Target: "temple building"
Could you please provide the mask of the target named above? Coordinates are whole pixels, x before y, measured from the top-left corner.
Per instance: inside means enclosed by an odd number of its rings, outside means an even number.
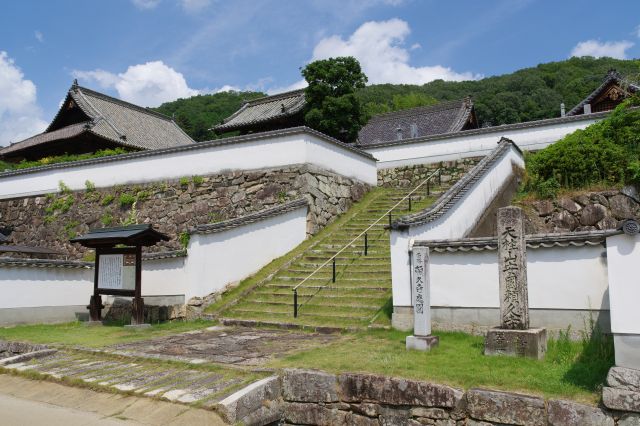
[[[218,134],[237,131],[241,134],[257,133],[267,131],[293,127],[304,125],[304,115],[305,98],[304,89],[300,89],[275,95],[260,98],[247,102],[237,111],[212,129]]]
[[[370,144],[423,137],[439,134],[449,133],[478,128],[478,123],[473,104],[469,97],[461,100],[441,102],[433,105],[408,109],[374,116],[369,121],[359,132],[358,145],[365,147]]]
[[[0,149],[0,159],[11,162],[18,162],[22,160],[36,160],[51,156],[90,153],[103,149],[121,147],[134,151],[158,149],[189,145],[195,143],[171,118],[147,109],[80,86],[74,81],[60,109],[46,130],[42,133]]]
[[[609,71],[602,84],[597,88],[588,96],[565,115],[572,116],[612,110],[617,106],[625,99],[640,90],[640,86],[627,81],[615,70],[613,69]]]

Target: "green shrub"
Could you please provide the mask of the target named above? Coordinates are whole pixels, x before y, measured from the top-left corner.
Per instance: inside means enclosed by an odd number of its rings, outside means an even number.
[[[91,193],[89,192],[94,192],[96,188],[94,183],[89,180],[86,180],[85,183],[86,192]]]
[[[126,208],[130,206],[136,201],[136,197],[128,193],[124,193],[120,195],[119,199],[119,203],[122,208]]]
[[[179,179],[179,184],[182,186],[188,186],[189,182],[189,179],[187,177],[183,177]]]
[[[59,181],[59,188],[60,192],[64,194],[68,194],[71,193],[71,189],[62,181]]]
[[[582,130],[575,131],[547,148],[526,156],[528,176],[524,183],[525,191],[531,191],[543,198],[554,198],[560,188],[574,189],[587,187],[594,184],[616,185],[631,182],[640,183],[640,164],[638,160],[640,152],[640,110],[628,108],[636,101],[632,98],[619,106],[606,118]]]
[[[106,206],[112,203],[114,199],[115,198],[113,194],[106,194],[103,198],[100,204],[103,206]]]
[[[140,190],[142,191],[137,192],[136,196],[136,200],[139,201],[143,201],[147,199],[151,196],[150,192],[145,190]]]
[[[111,213],[107,212],[105,212],[100,219],[102,224],[106,227],[110,226],[113,222],[114,219]]]
[[[190,233],[186,231],[182,231],[179,236],[179,240],[183,248],[185,248],[188,246],[190,239]]]
[[[192,182],[193,182],[195,186],[199,186],[204,182],[204,178],[202,176],[196,175],[194,176],[192,176]]]

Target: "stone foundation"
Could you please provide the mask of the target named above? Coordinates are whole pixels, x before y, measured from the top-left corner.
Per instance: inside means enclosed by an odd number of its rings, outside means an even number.
[[[183,248],[179,235],[194,226],[238,217],[305,196],[309,202],[307,228],[308,234],[314,234],[347,210],[371,188],[367,184],[309,165],[248,171],[233,171],[207,176],[190,176],[178,180],[91,190],[67,192],[0,201],[0,232],[8,234],[13,243],[57,249],[73,259],[81,259],[88,249],[68,243],[69,238],[86,233],[89,229],[133,223],[151,223],[158,230],[169,235],[171,240],[149,248],[149,252]]]
[[[634,186],[628,186],[620,190],[613,190],[594,192],[581,192],[575,195],[564,196],[553,200],[526,201],[518,203],[525,211],[527,217],[526,230],[527,234],[542,233],[553,233],[575,231],[586,231],[616,229],[626,219],[640,219],[640,196]]]
[[[430,336],[406,336],[406,349],[411,350],[429,351],[439,345],[439,336],[428,335]]]
[[[432,173],[439,168],[442,168],[441,173],[440,182],[453,184],[461,178],[483,158],[481,157],[474,157],[459,160],[399,167],[398,168],[382,169],[378,170],[378,186],[397,187],[404,187],[415,186],[427,178]],[[438,182],[437,176],[433,181]]]
[[[540,397],[522,394],[481,389],[471,389],[466,392],[452,387],[421,381],[372,375],[348,373],[337,375],[311,370],[287,369],[279,377],[273,376],[254,383],[226,398],[217,407],[227,420],[240,424],[263,425],[271,424],[288,425],[406,425],[465,426],[514,425],[555,426],[637,426],[640,415],[632,413],[639,409],[633,397],[623,399],[636,391],[622,388],[605,388],[604,403],[618,404],[612,410],[565,400],[545,400]],[[623,378],[626,385],[637,386],[637,376],[626,372]],[[615,389],[617,393],[607,390]]]
[[[487,334],[485,338],[484,355],[522,356],[537,359],[543,359],[547,349],[547,341],[546,328],[534,329],[516,330],[497,328],[492,328]]]

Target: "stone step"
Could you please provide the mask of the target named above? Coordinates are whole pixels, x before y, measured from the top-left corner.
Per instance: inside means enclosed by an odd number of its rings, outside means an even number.
[[[263,317],[266,315],[274,317],[293,317],[293,309],[287,312],[244,309],[234,308],[228,311],[228,317],[233,318],[235,314],[244,314],[245,317],[255,316],[259,317]],[[307,312],[301,308],[298,313],[298,317],[313,317],[318,319],[322,318],[346,320],[367,321],[372,317],[369,315],[360,316],[352,315],[324,314],[318,314],[311,312]]]
[[[349,291],[388,291],[391,287],[390,283],[387,285],[370,285],[372,284],[358,286],[350,285],[340,285],[340,283],[335,283],[324,285],[308,285],[305,283],[297,289],[324,289],[332,291],[338,291],[342,290]],[[292,290],[296,286],[295,281],[289,284],[285,283],[271,283],[261,286],[267,288],[288,289]]]

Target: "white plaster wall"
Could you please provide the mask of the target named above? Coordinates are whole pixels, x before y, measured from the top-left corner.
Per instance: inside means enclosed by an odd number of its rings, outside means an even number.
[[[218,233],[193,235],[188,248],[188,258],[173,258],[143,261],[142,280],[142,296],[184,295],[187,302],[192,296],[204,296],[251,275],[276,258],[285,254],[306,239],[306,225],[307,205],[291,212]],[[70,269],[47,267],[1,267],[0,272],[0,309],[38,307],[55,307],[87,305],[93,290],[94,269]]]
[[[537,309],[581,310],[609,310],[607,267],[604,246],[593,246],[573,247],[527,248],[527,270],[529,301],[530,308]],[[482,251],[431,253],[431,290],[433,307],[499,308],[499,287],[497,251],[493,250]]]
[[[62,181],[72,190],[84,189],[86,180],[90,180],[97,187],[109,187],[114,185],[150,182],[177,178],[185,176],[214,174],[227,170],[248,170],[288,166],[308,163],[350,178],[355,178],[372,185],[377,185],[377,172],[375,159],[369,158],[305,132],[301,132],[296,134],[265,139],[259,139],[218,146],[206,147],[178,152],[141,156],[129,159],[103,162],[95,164],[58,168],[11,176],[0,177],[0,199],[54,192],[58,190],[58,182]]]
[[[0,309],[13,308],[52,306],[66,306],[88,304],[90,296],[93,290],[93,269],[38,268],[34,267],[2,267],[0,271]]]
[[[471,157],[484,156],[494,149],[497,141],[504,136],[514,141],[523,150],[538,150],[552,144],[573,131],[583,129],[597,121],[595,118],[587,119],[556,124],[551,123],[529,128],[515,129],[502,129],[498,126],[494,131],[478,134],[460,132],[460,136],[443,138],[391,146],[363,148],[379,160],[377,164],[379,169],[384,169],[417,164],[425,164],[443,161],[448,161]]]
[[[186,257],[179,258],[173,258],[143,261],[142,276],[142,292],[143,296],[170,295],[185,295],[188,291],[189,284],[185,270]]]
[[[392,230],[390,239],[391,249],[393,300],[394,306],[411,306],[411,293],[409,263],[410,240],[456,239],[465,237],[471,230],[506,183],[512,178],[514,165],[524,169],[524,161],[522,156],[515,147],[511,146],[508,152],[500,158],[466,194],[446,215],[424,225],[414,226],[404,231]]]
[[[186,300],[196,296],[204,296],[222,289],[228,284],[237,282],[253,274],[274,259],[285,254],[306,239],[306,224],[307,206],[291,212],[240,227],[217,233],[192,235],[189,245],[185,271],[189,284],[186,294]]]
[[[611,332],[618,334],[625,334],[640,335],[640,310],[638,306],[640,299],[640,282],[638,278],[638,266],[640,262],[640,235],[630,236],[623,234],[607,238],[607,256],[609,267],[608,273],[609,285],[609,296],[611,307]]]

